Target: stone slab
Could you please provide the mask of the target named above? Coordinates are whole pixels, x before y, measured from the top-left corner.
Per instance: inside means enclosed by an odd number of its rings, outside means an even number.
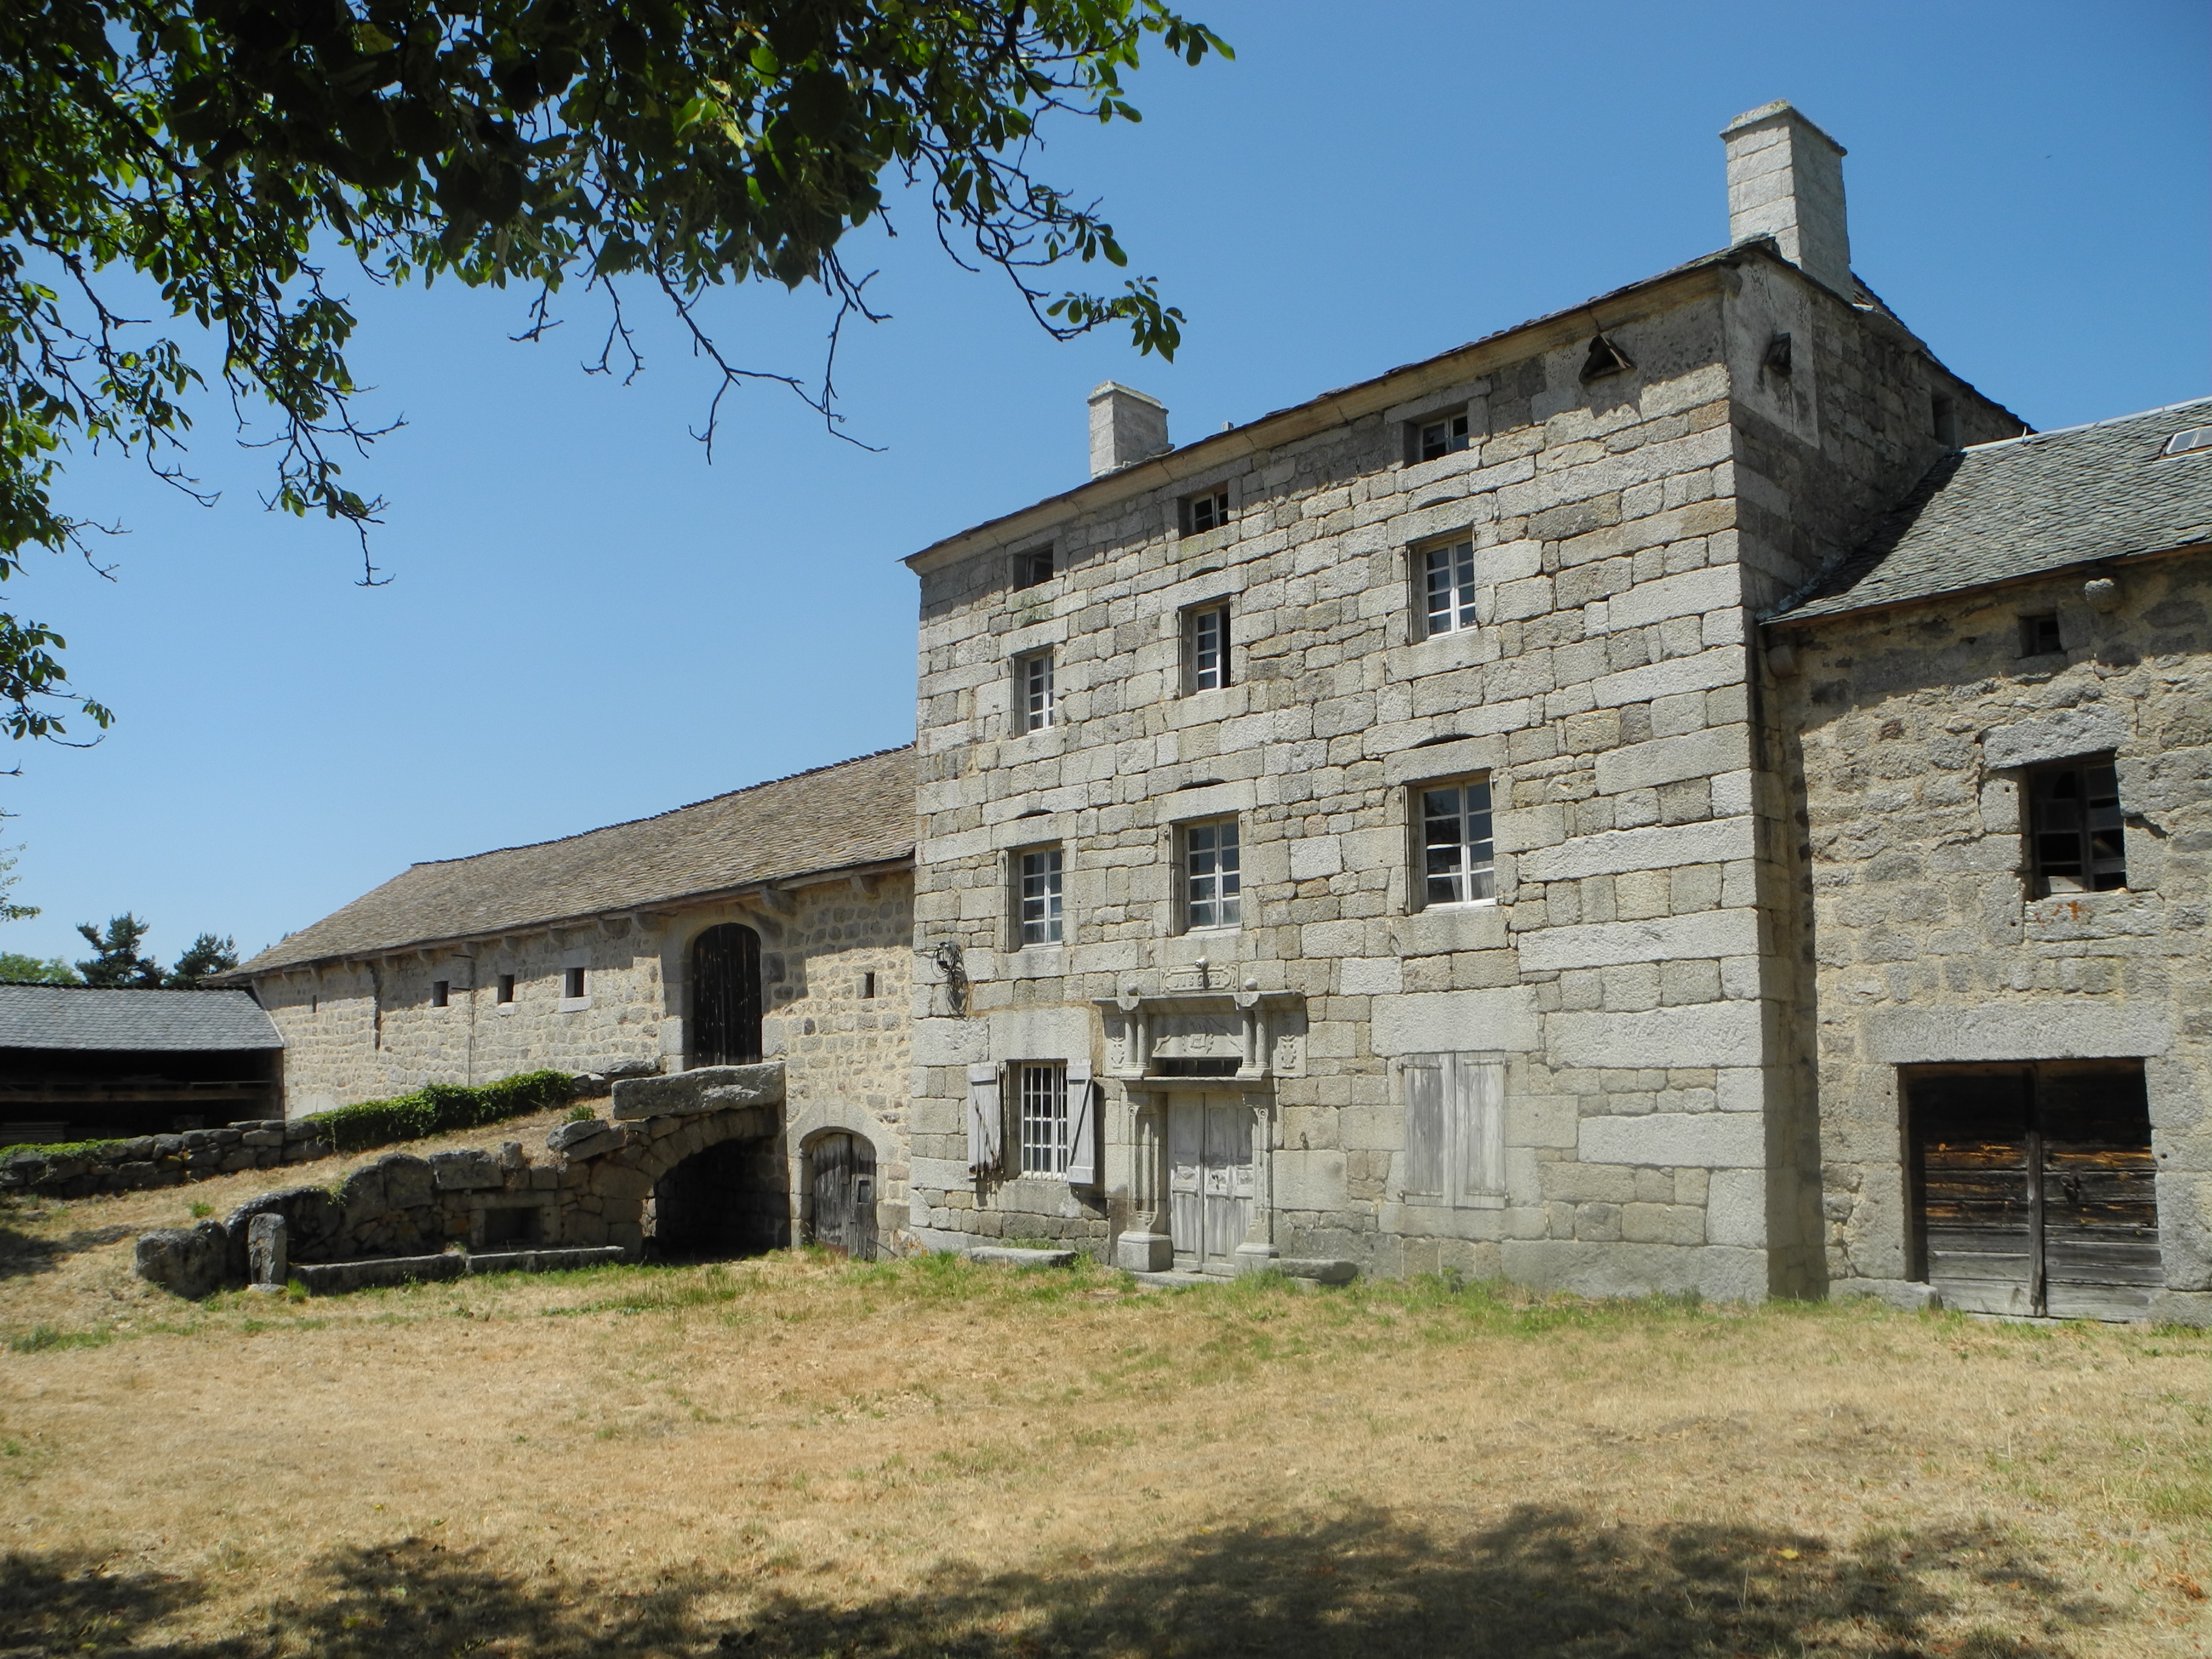
[[[958,1252],[967,1260],[983,1264],[1028,1270],[1072,1267],[1079,1253],[1073,1249],[1030,1249],[997,1246],[970,1246]]]
[[[2160,1008],[2075,999],[2024,999],[2015,1003],[1956,1008],[1880,1010],[1868,1017],[1870,1058],[1883,1064],[2029,1060],[2081,1058],[2145,1058],[2165,1054],[2172,1044],[2172,1022]]]
[[[613,1085],[611,1118],[623,1121],[781,1103],[785,1097],[784,1066],[781,1060],[740,1066],[703,1067],[669,1076],[621,1079]]]

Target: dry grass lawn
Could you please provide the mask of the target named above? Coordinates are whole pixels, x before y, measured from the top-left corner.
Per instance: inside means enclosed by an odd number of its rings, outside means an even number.
[[[238,1292],[192,1308],[130,1279],[130,1237],[269,1184],[251,1176],[155,1194],[0,1210],[0,1655],[1040,1655],[1654,1656],[1787,1655],[2128,1656],[2207,1653],[2208,1340],[2201,1333],[2001,1325],[1845,1306],[1747,1309],[1547,1300],[1434,1283],[1308,1293],[1276,1283],[1141,1295],[1100,1271],[1018,1274],[939,1260],[861,1267],[792,1255],[711,1268],[615,1268],[293,1302]]]

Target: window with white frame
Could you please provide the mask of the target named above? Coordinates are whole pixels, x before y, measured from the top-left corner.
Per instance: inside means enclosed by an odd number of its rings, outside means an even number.
[[[1183,915],[1187,931],[1241,926],[1241,864],[1238,825],[1234,818],[1187,826],[1182,832]]]
[[[1225,604],[1197,608],[1188,613],[1186,628],[1187,683],[1192,693],[1224,687],[1230,683],[1230,611]]]
[[[1066,1067],[1059,1062],[1022,1062],[1016,1066],[1018,1103],[1018,1139],[1019,1173],[1024,1176],[1055,1176],[1066,1173],[1070,1147]]]
[[[1230,514],[1229,492],[1225,487],[1218,487],[1183,498],[1182,504],[1182,530],[1185,535],[1194,535],[1215,529],[1226,523]]]
[[[1017,858],[1018,944],[1024,946],[1062,943],[1063,849],[1051,847],[1021,852]]]
[[[1412,423],[1409,459],[1415,463],[1439,459],[1445,455],[1467,450],[1470,443],[1470,422],[1468,410],[1462,409]]]
[[[1048,546],[1018,553],[1014,556],[1012,566],[1012,586],[1018,590],[1036,586],[1050,580],[1055,573],[1054,550]]]
[[[1461,1053],[1407,1054],[1401,1062],[1406,1127],[1401,1171],[1401,1193],[1407,1198],[1454,1206],[1504,1196],[1505,1189],[1504,1115],[1504,1062]]]
[[[1422,549],[1416,554],[1422,586],[1425,636],[1468,629],[1476,627],[1475,574],[1473,542],[1469,540]]]
[[[1055,696],[1053,653],[1048,649],[1023,655],[1015,660],[1019,729],[1024,732],[1048,729],[1055,724]]]
[[[1416,785],[1413,792],[1419,822],[1420,861],[1417,903],[1423,908],[1484,902],[1494,898],[1494,859],[1490,778],[1486,775]]]

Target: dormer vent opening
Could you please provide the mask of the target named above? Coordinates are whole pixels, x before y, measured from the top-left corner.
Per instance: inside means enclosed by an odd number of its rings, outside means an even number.
[[[1764,354],[1763,363],[1768,372],[1780,378],[1789,378],[1792,373],[1792,341],[1790,332],[1778,330],[1771,337]]]
[[[1601,332],[1591,340],[1579,377],[1583,382],[1588,383],[1634,368],[1632,362],[1617,345]]]

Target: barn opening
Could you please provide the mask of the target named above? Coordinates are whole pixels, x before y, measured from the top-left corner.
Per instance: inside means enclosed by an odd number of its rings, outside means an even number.
[[[1947,1307],[1991,1313],[2124,1320],[2143,1317],[2162,1283],[2148,1100],[2141,1061],[2051,1062],[1917,1066],[1905,1071],[1916,1276],[1939,1290]]]
[[[722,924],[705,930],[693,942],[691,951],[692,1018],[690,1030],[691,1064],[696,1066],[753,1063],[762,1059],[763,986],[759,935],[751,928],[738,924]]]
[[[807,1145],[808,1237],[811,1243],[858,1260],[872,1260],[878,1251],[876,1162],[873,1146],[866,1138],[838,1130],[817,1137]]]
[[[656,1182],[646,1219],[650,1255],[664,1261],[727,1259],[789,1246],[790,1240],[788,1188],[784,1159],[774,1136],[724,1141],[704,1149],[673,1166]]]

